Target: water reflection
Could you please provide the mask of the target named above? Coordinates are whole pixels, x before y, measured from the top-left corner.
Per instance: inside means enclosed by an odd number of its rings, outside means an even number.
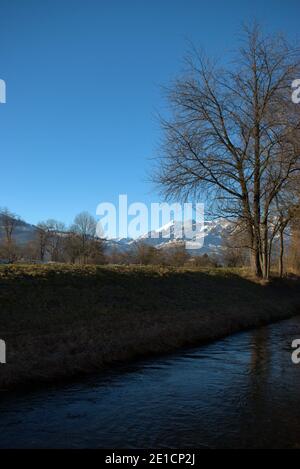
[[[252,331],[235,335],[209,345],[185,351],[158,359],[144,361],[128,366],[124,366],[108,374],[92,378],[81,383],[42,391],[3,397],[0,406],[0,447],[123,447],[127,448],[156,447],[300,447],[300,365],[296,366],[291,361],[291,341],[300,335],[300,317],[294,319]]]

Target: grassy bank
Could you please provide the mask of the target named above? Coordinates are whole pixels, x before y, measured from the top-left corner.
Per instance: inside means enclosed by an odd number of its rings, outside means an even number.
[[[6,340],[8,364],[0,365],[0,388],[51,381],[95,371],[116,362],[128,360],[138,357],[172,350],[182,346],[196,344],[221,337],[246,328],[288,317],[300,311],[300,289],[298,280],[274,281],[264,286],[244,277],[237,272],[219,269],[202,271],[145,267],[50,266],[0,266],[0,338]]]

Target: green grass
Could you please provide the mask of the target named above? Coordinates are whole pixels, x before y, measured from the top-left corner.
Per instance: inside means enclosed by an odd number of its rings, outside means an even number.
[[[262,285],[246,277],[246,272],[238,269],[219,269],[197,270],[159,267],[115,266],[110,267],[55,265],[15,265],[11,266],[0,266],[0,338],[6,340],[8,364],[0,365],[0,387],[6,387],[58,380],[98,370],[120,361],[130,360],[137,357],[169,351],[185,345],[192,345],[221,337],[239,330],[288,317],[300,310],[300,292],[298,280],[275,281]]]

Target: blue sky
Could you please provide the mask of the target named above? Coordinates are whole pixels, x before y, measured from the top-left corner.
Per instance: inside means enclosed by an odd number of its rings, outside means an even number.
[[[0,144],[1,168],[0,206],[7,206],[32,224],[51,217],[70,223],[76,213],[86,209],[94,215],[99,202],[116,202],[119,193],[126,193],[130,202],[156,202],[160,200],[147,180],[160,135],[155,115],[164,108],[160,86],[168,83],[179,72],[189,40],[213,55],[221,56],[235,49],[242,22],[257,19],[267,31],[282,31],[293,40],[299,40],[300,0],[246,0],[242,1],[150,0],[0,0],[0,78],[7,82],[7,104],[0,104]]]

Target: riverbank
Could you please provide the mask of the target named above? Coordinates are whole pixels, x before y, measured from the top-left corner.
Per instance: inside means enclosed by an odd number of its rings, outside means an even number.
[[[144,356],[167,352],[183,346],[200,344],[242,330],[287,318],[299,312],[300,304],[299,280],[276,280],[264,285],[243,276],[240,272],[222,269],[200,270],[177,269],[153,267],[109,267],[87,266],[78,267],[61,265],[31,266],[0,266],[0,338],[7,342],[7,363],[0,365],[0,388],[11,388],[49,382],[75,377],[102,369],[116,363]]]

